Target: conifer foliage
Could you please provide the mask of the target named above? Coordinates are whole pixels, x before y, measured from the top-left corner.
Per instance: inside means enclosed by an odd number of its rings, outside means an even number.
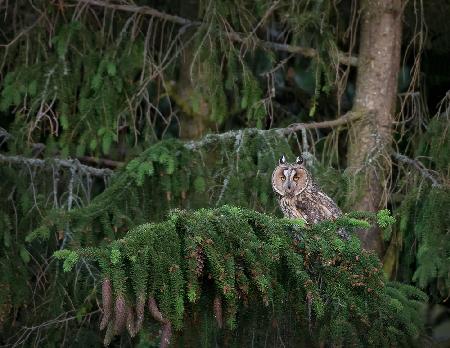
[[[369,227],[371,222],[386,227],[393,219],[384,212],[377,214],[349,214],[334,222],[327,222],[308,228],[300,221],[274,218],[251,210],[228,206],[192,211],[173,210],[162,223],[147,223],[132,229],[122,238],[102,247],[91,247],[55,252],[56,257],[64,260],[64,271],[69,271],[82,259],[99,264],[103,278],[102,293],[103,316],[100,329],[106,329],[105,344],[109,344],[113,337],[126,329],[132,337],[142,328],[145,314],[162,325],[161,346],[166,346],[172,335],[183,335],[184,322],[192,317],[193,310],[214,312],[218,327],[224,325],[225,329],[235,329],[248,307],[275,308],[290,308],[295,314],[298,330],[290,340],[317,343],[365,346],[406,346],[419,335],[421,324],[420,315],[421,303],[427,297],[415,288],[395,283],[386,283],[381,270],[381,265],[376,255],[361,250],[358,239],[354,236],[348,242],[337,237],[336,229],[343,226],[349,229]],[[212,296],[208,306],[201,308],[197,305],[205,294]]]
[[[90,245],[103,238],[113,239],[120,238],[126,230],[143,222],[161,220],[167,211],[174,208],[185,208],[194,209],[231,203],[259,210],[275,212],[277,201],[269,198],[272,194],[270,179],[274,164],[281,153],[294,157],[286,138],[278,134],[276,130],[267,132],[254,129],[247,129],[218,135],[209,135],[199,142],[183,142],[173,139],[159,142],[151,146],[131,161],[112,178],[109,186],[85,206],[79,209],[54,209],[44,218],[42,223],[27,236],[27,241],[31,242],[37,238],[47,240],[53,235],[69,226],[73,233],[73,240],[76,245]],[[85,231],[94,231],[95,238],[91,238]]]
[[[405,250],[401,253],[400,270],[401,278],[406,279],[411,278],[420,288],[428,288],[432,297],[444,299],[450,297],[450,265],[448,258],[450,247],[450,239],[447,235],[450,228],[450,216],[448,212],[450,205],[450,192],[448,179],[450,171],[449,159],[450,153],[449,115],[448,111],[433,119],[428,126],[427,132],[422,136],[415,150],[416,157],[427,158],[427,166],[434,169],[429,171],[421,162],[414,164],[421,169],[422,173],[411,178],[411,182],[403,184],[403,190],[407,191],[405,197],[398,210],[398,228],[394,230],[403,237],[406,245],[418,245],[413,254],[410,250]],[[428,176],[426,182],[423,178],[423,172]]]

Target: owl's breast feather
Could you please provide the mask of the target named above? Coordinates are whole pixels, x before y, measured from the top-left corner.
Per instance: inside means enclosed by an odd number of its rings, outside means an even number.
[[[296,205],[297,199],[298,198],[292,197],[280,196],[279,201],[280,207],[285,217],[290,218],[301,218],[306,220],[305,216],[302,212],[302,211],[298,209]]]

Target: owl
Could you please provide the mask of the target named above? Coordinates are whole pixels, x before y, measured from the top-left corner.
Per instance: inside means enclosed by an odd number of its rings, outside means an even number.
[[[278,165],[273,172],[272,177],[272,186],[274,191],[278,197],[280,207],[285,217],[290,218],[302,218],[309,224],[314,224],[324,220],[334,219],[342,215],[342,211],[330,197],[320,189],[320,188],[314,181],[309,171],[305,168],[302,157],[297,157],[296,162],[291,164],[286,162],[284,154],[280,159]],[[339,229],[338,234],[346,239],[348,238],[347,232],[343,229]]]

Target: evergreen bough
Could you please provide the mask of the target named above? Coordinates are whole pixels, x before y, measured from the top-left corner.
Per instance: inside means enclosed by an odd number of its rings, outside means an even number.
[[[98,264],[103,276],[103,317],[100,328],[106,329],[105,344],[109,344],[114,336],[127,329],[132,337],[143,328],[144,312],[162,325],[161,346],[167,346],[174,330],[176,339],[182,341],[190,334],[189,326],[200,317],[194,313],[205,313],[204,318],[215,318],[217,328],[224,326],[224,332],[243,329],[247,315],[254,311],[270,327],[270,318],[292,315],[291,333],[286,339],[301,345],[322,344],[362,346],[410,346],[419,336],[422,326],[420,311],[427,296],[414,287],[386,281],[382,273],[380,261],[373,253],[361,250],[359,239],[353,236],[347,242],[336,235],[337,228],[365,228],[375,223],[384,227],[393,222],[385,211],[380,214],[364,213],[347,214],[335,221],[326,221],[316,225],[305,227],[302,221],[275,218],[252,210],[225,205],[219,208],[193,211],[173,210],[164,222],[142,224],[129,231],[123,238],[101,247],[89,247],[55,252],[55,257],[64,260],[64,271],[70,271],[79,260],[92,261]],[[236,345],[246,344],[250,337],[236,334],[227,340],[227,344]]]

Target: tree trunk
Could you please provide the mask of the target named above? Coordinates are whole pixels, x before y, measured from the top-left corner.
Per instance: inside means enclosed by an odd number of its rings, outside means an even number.
[[[180,119],[180,138],[185,139],[197,139],[203,136],[209,128],[212,128],[212,123],[210,120],[210,109],[205,99],[195,91],[191,75],[191,66],[195,57],[196,49],[195,45],[191,44],[183,50],[182,59],[180,63],[180,75],[172,97],[175,101],[183,113],[183,115]],[[180,12],[185,17],[191,20],[198,20],[198,11],[199,5],[198,0],[184,0],[180,2]],[[183,39],[187,41],[195,31],[193,29],[186,32]],[[195,83],[202,83],[202,76],[197,75]],[[194,99],[197,99],[198,106],[197,110],[194,110]]]
[[[392,122],[396,104],[397,82],[400,62],[402,19],[402,0],[365,0],[362,4],[362,17],[357,79],[355,100],[353,110],[361,113],[365,116],[355,123],[350,131],[348,158],[348,169],[355,179],[355,192],[357,192],[354,208],[359,210],[376,211],[385,205],[385,195],[390,164],[389,153],[392,143]],[[365,232],[361,232],[360,236],[364,248],[374,250],[381,256],[383,252],[382,236],[379,230],[374,229]]]

